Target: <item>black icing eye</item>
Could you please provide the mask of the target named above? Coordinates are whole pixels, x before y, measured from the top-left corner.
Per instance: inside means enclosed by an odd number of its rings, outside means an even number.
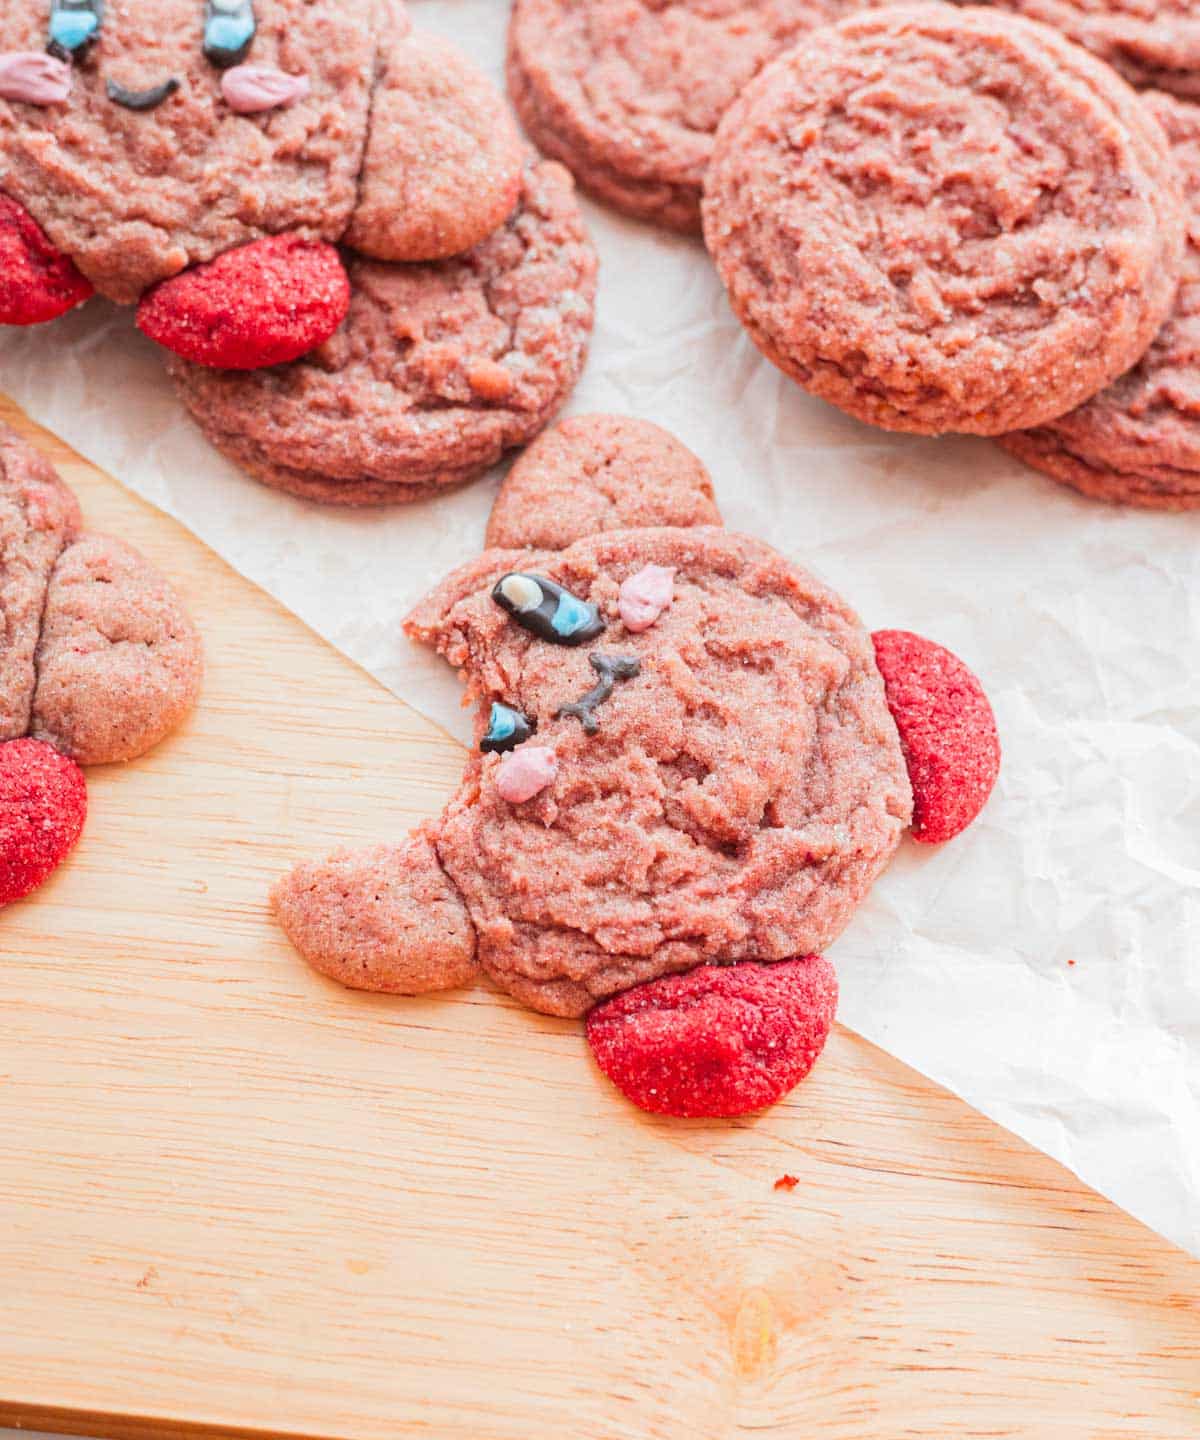
[[[542,640],[565,646],[576,646],[596,638],[606,629],[596,606],[581,599],[544,577],[511,571],[499,580],[492,591],[492,598],[520,625]]]
[[[104,12],[104,0],[53,0],[50,19],[48,51],[58,58],[66,60],[82,60],[99,34]]]
[[[226,69],[240,64],[248,54],[257,30],[253,0],[206,0],[205,28],[203,49],[205,57],[216,67]]]
[[[480,743],[480,750],[486,753],[503,753],[513,749],[530,738],[537,728],[536,721],[522,712],[497,701],[492,703],[488,729]]]

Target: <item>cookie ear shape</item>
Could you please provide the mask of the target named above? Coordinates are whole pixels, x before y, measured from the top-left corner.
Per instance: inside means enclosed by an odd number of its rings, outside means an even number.
[[[672,434],[650,422],[621,415],[595,414],[568,418],[540,436],[516,461],[495,498],[485,541],[489,548],[563,549],[585,536],[611,530],[666,526],[722,525],[710,475],[701,460]]]
[[[69,854],[79,838],[87,815],[87,784],[79,767],[46,743],[28,738],[0,744],[0,908],[36,890]]]
[[[132,760],[162,740],[190,711],[198,695],[203,667],[199,636],[173,588],[141,555],[113,538],[87,534],[64,550],[50,578],[36,659],[37,684],[33,697],[31,735],[50,743],[82,765]]]
[[[979,680],[954,653],[909,631],[875,631],[872,638],[890,709],[897,726],[913,792],[913,839],[934,844],[953,838],[977,817],[990,795],[999,772],[1001,749],[993,712]]]
[[[358,205],[345,239],[349,246],[377,260],[405,262],[441,259],[464,252],[498,229],[513,212],[519,199],[524,151],[504,101],[487,79],[452,46],[436,38],[414,35],[396,40],[383,53],[384,69],[375,89]]]
[[[71,259],[57,250],[30,214],[14,200],[0,192],[0,324],[29,326],[53,320],[85,301],[94,293],[91,284],[79,271]]]
[[[414,994],[471,985],[477,976],[475,932],[462,899],[443,870],[429,835],[420,831],[402,845],[382,845],[362,851],[340,850],[324,860],[299,866],[276,886],[272,899],[277,918],[293,945],[313,968],[348,987],[385,993]]]
[[[808,1074],[823,1049],[835,1016],[838,990],[834,969],[822,956],[812,956],[769,964],[749,962],[728,966],[709,965],[640,985],[594,1007],[587,1017],[587,1038],[602,1072],[636,1105],[649,1112],[684,1117],[734,1117],[772,1105]]]
[[[137,325],[148,337],[183,358],[205,366],[236,370],[253,370],[296,360],[332,336],[345,318],[350,306],[350,282],[334,245],[281,234],[233,249],[152,288],[138,305]]]

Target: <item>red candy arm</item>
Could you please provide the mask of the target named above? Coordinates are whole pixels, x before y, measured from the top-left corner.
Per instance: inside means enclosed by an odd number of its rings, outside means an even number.
[[[31,893],[43,883],[73,849],[80,836],[87,813],[87,788],[82,770],[47,743],[31,739],[20,739],[0,744],[0,908]]]
[[[90,297],[94,290],[69,258],[56,250],[38,224],[23,207],[6,195],[0,193],[0,324],[27,326],[43,323],[57,318]]]
[[[350,308],[350,284],[336,247],[291,236],[274,236],[241,246],[154,287],[139,303],[137,325],[151,339],[189,361],[217,368],[252,370],[297,360],[335,333]]]
[[[872,637],[889,705],[898,729],[914,795],[913,839],[934,844],[953,838],[975,819],[989,798],[999,771],[1001,751],[994,715],[979,680],[952,652],[909,631],[877,631]]]

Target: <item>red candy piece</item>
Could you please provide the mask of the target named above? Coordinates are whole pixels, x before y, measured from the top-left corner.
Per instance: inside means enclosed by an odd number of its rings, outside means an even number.
[[[889,704],[899,732],[914,795],[913,838],[928,843],[939,843],[955,837],[980,813],[994,786],[1000,766],[1001,749],[993,712],[978,678],[951,652],[909,631],[877,631],[872,637]]]
[[[212,367],[245,371],[294,361],[330,337],[345,318],[350,304],[350,282],[335,246],[291,236],[275,236],[241,246],[152,288],[138,306],[137,325],[149,337],[187,360]]]
[[[43,741],[22,739],[0,744],[0,907],[24,896],[38,888],[72,850],[80,836],[87,813],[87,786],[81,768]]]
[[[729,966],[703,966],[683,975],[668,976],[631,989],[595,1007],[587,1017],[587,1038],[600,1067],[629,1100],[646,1111],[682,1117],[728,1117],[742,1115],[772,1104],[806,1076],[822,1050],[834,1018],[838,990],[834,968],[821,956],[811,956],[772,964],[747,962]]]
[[[27,326],[54,320],[94,294],[92,285],[83,277],[70,259],[55,249],[39,226],[24,208],[6,195],[0,193],[0,324]]]

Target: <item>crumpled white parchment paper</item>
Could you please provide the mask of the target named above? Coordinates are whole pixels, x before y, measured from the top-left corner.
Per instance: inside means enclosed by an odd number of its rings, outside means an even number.
[[[1159,1231],[1200,1255],[1200,517],[1123,513],[1078,498],[980,440],[922,441],[869,430],[805,395],[761,358],[740,332],[700,244],[656,234],[588,205],[588,218],[603,261],[593,358],[570,407],[648,416],[674,431],[709,463],[728,525],[766,538],[844,592],[871,627],[912,628],[952,647],[986,680],[1006,751],[1001,784],[980,821],[960,839],[938,850],[907,843],[832,953],[844,988],[839,1018],[1054,1156]],[[94,303],[54,326],[0,337],[0,387],[91,459],[170,512],[408,702],[467,739],[454,676],[402,637],[397,620],[426,587],[479,550],[496,479],[411,508],[348,514],[308,506],[253,484],[208,448],[175,402],[157,350],[134,333],[131,315]],[[421,0],[414,22],[455,38],[500,80],[507,7],[496,0]]]

